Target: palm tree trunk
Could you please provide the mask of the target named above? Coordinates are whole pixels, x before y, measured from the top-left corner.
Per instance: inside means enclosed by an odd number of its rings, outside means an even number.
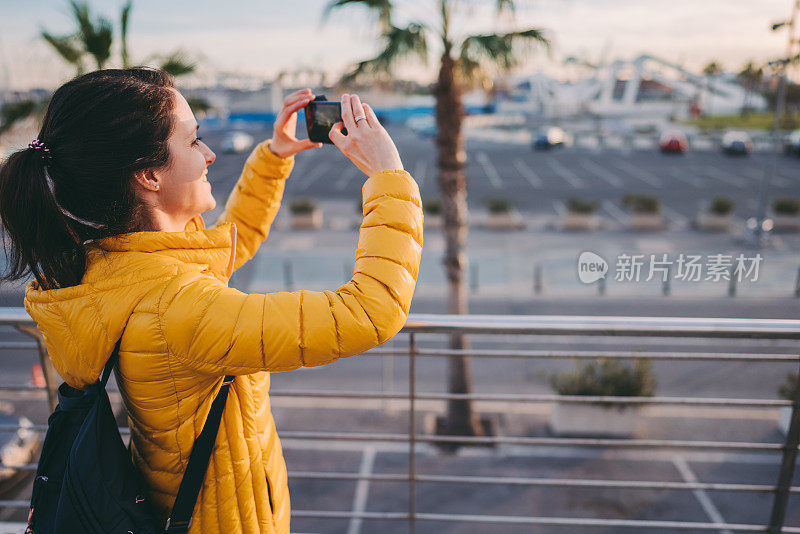
[[[454,75],[454,61],[450,54],[450,45],[446,43],[441,62],[438,81],[434,89],[436,105],[438,165],[446,249],[444,262],[448,283],[448,303],[447,310],[449,314],[468,314],[468,297],[463,281],[466,263],[465,247],[467,236],[467,192],[465,170],[466,156],[462,125],[464,113],[460,89]],[[475,436],[483,435],[482,428],[469,400],[448,400],[447,416],[441,431],[446,434]],[[449,357],[448,386],[450,394],[467,394],[472,392],[471,366],[469,357]],[[450,339],[450,349],[469,349],[468,336],[461,334],[453,334]]]

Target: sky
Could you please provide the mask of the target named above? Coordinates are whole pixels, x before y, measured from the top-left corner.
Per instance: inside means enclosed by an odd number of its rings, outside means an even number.
[[[645,52],[696,70],[714,59],[731,71],[738,71],[748,61],[764,62],[785,54],[787,37],[786,31],[770,32],[770,24],[789,17],[793,0],[563,0],[518,0],[515,18],[494,16],[495,0],[454,0],[458,15],[452,24],[457,36],[532,28],[545,29],[553,44],[551,52],[533,51],[518,69],[521,73],[542,70],[560,78],[571,74],[562,61],[571,54],[596,63],[620,59],[632,59]],[[358,61],[370,57],[379,50],[375,20],[362,8],[347,7],[333,12],[323,24],[322,13],[329,0],[177,0],[135,0],[129,24],[129,47],[134,60],[140,62],[154,55],[182,49],[198,60],[205,75],[221,72],[240,73],[270,79],[281,71],[310,69],[336,76]],[[75,74],[38,35],[43,27],[54,34],[66,34],[73,30],[67,0],[0,0],[0,88],[25,89],[33,87],[54,88]],[[398,25],[415,19],[436,24],[436,0],[394,0]],[[426,82],[434,81],[436,58],[441,50],[432,44],[429,66],[409,62],[399,67],[398,76]],[[107,15],[117,25],[122,0],[90,0],[95,13]]]

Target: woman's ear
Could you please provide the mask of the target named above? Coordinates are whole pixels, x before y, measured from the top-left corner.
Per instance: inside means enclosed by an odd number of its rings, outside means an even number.
[[[157,174],[151,169],[143,169],[134,173],[134,179],[138,190],[145,192],[155,192],[159,191],[161,182]]]

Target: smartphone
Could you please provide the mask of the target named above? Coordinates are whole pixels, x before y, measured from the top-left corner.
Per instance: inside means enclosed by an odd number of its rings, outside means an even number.
[[[333,144],[329,137],[329,133],[334,123],[342,121],[341,110],[341,103],[336,101],[327,101],[325,95],[317,95],[313,101],[309,102],[305,109],[306,122],[308,137],[311,141],[329,144]],[[346,128],[342,128],[342,134],[347,135]]]

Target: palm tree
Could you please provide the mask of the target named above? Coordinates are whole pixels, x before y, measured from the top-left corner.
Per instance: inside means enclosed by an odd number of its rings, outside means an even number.
[[[756,88],[763,78],[763,68],[755,65],[753,61],[749,61],[738,74],[738,78],[744,86],[746,91],[746,95],[745,104],[742,109],[742,115],[747,114],[751,109],[752,94],[755,92]]]
[[[102,68],[111,56],[111,46],[113,39],[112,23],[104,17],[100,16],[93,20],[89,5],[85,2],[80,2],[76,0],[71,0],[70,5],[77,27],[73,34],[61,37],[54,36],[45,30],[41,32],[42,37],[55,49],[57,53],[69,63],[75,65],[79,74],[83,72],[83,56],[88,55],[93,57],[98,70]]]
[[[100,16],[93,20],[89,3],[70,0],[70,6],[77,28],[71,35],[57,36],[45,30],[41,30],[41,36],[66,62],[75,67],[77,76],[85,72],[84,58],[91,55],[98,69],[102,69],[110,59],[113,41],[113,27],[110,21],[104,17]],[[0,135],[11,128],[13,124],[32,115],[42,115],[47,106],[47,100],[40,102],[20,102],[7,104],[0,109]],[[160,69],[176,77],[194,72],[197,64],[189,60],[186,53],[182,51],[177,51],[170,54],[152,56],[144,62],[158,61]],[[120,21],[120,58],[122,68],[132,67],[127,42],[129,17],[132,9],[132,0],[128,0],[121,10]],[[198,109],[207,110],[209,105],[199,99],[194,99]]]
[[[446,246],[444,265],[448,281],[448,314],[468,314],[467,293],[463,282],[467,263],[465,249],[467,234],[467,192],[465,170],[467,159],[462,124],[465,113],[462,103],[462,93],[467,81],[483,75],[495,68],[507,69],[517,64],[521,45],[542,45],[549,48],[549,42],[541,29],[470,35],[459,38],[452,27],[456,0],[437,0],[430,10],[435,16],[435,23],[411,22],[401,28],[392,22],[393,6],[390,0],[331,0],[324,11],[323,18],[335,9],[351,5],[365,7],[377,15],[383,48],[375,57],[359,62],[352,71],[343,77],[344,83],[365,75],[388,74],[399,59],[415,56],[424,62],[428,60],[428,43],[435,39],[441,48],[437,81],[433,88],[436,104],[438,179],[440,189]],[[483,436],[483,430],[470,400],[452,399],[448,401],[447,418],[438,430],[444,434]],[[472,389],[470,358],[454,356],[449,358],[448,387],[451,394],[469,394]],[[467,335],[453,334],[450,339],[450,349],[469,349]],[[496,0],[496,11],[499,16],[506,10],[513,16],[515,9],[513,0]]]
[[[710,91],[707,115],[711,115],[711,103],[713,99],[714,87],[714,80],[719,73],[723,70],[722,66],[716,61],[711,60],[703,69],[702,73],[708,77],[709,77],[708,85],[709,93]]]

